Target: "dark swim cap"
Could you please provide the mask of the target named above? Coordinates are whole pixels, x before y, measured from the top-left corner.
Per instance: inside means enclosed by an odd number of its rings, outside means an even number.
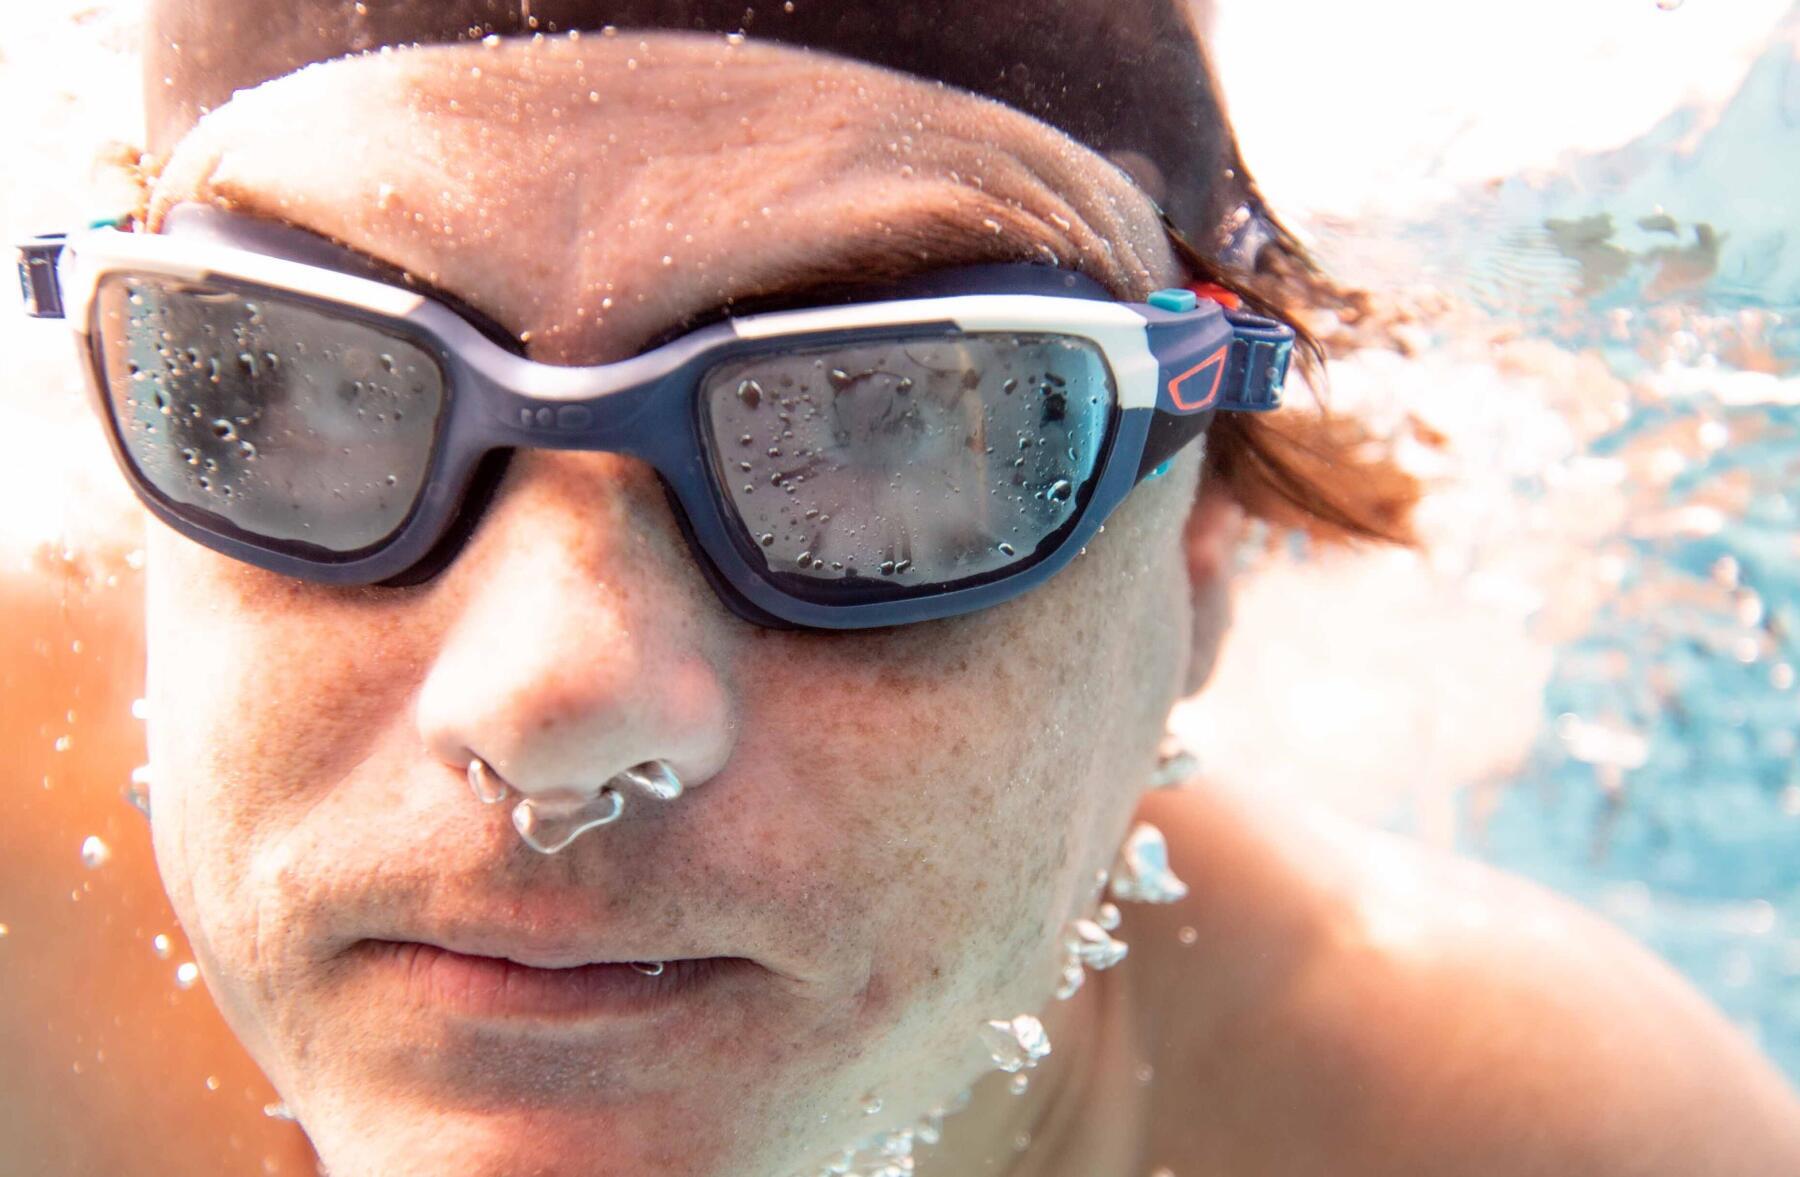
[[[830,52],[957,86],[1028,113],[1114,161],[1136,180],[1194,245],[1234,270],[1253,271],[1261,245],[1282,235],[1264,216],[1233,139],[1197,28],[1209,6],[1208,0],[645,0],[301,0],[150,0],[145,63],[150,150],[163,154],[208,110],[226,102],[233,93],[323,60],[389,45],[477,40],[485,36],[596,30],[606,27],[734,33]]]

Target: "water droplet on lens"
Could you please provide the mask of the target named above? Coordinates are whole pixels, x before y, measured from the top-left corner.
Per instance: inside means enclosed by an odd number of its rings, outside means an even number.
[[[756,410],[760,405],[763,393],[761,386],[754,379],[747,379],[740,383],[738,390],[738,396],[747,409]]]
[[[1046,493],[1051,500],[1059,502],[1067,502],[1072,496],[1073,486],[1068,480],[1058,480],[1049,487]]]
[[[861,1106],[864,1115],[874,1115],[879,1113],[883,1106],[882,1100],[871,1093],[863,1099]]]
[[[630,967],[641,974],[649,976],[659,976],[663,974],[666,968],[666,962],[656,961],[654,962],[631,962]]]
[[[236,436],[235,428],[231,421],[223,418],[211,420],[210,425],[213,433],[219,440],[234,440]]]
[[[1002,555],[1010,558],[1016,555],[1016,550],[1008,543],[1002,542],[997,547],[998,552]]]
[[[803,568],[809,568],[812,562],[812,555],[810,551],[803,551],[796,559],[797,564]]]
[[[766,548],[775,542],[775,537],[766,531],[756,537],[756,542]]]

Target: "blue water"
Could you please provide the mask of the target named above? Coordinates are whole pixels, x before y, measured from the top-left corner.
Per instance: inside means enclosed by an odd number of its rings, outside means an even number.
[[[1637,477],[1645,454],[1658,450],[1673,479],[1655,494],[1626,480],[1623,518],[1598,544],[1621,576],[1582,634],[1558,647],[1539,742],[1525,769],[1508,780],[1469,789],[1462,798],[1461,848],[1569,894],[1625,928],[1686,974],[1800,1086],[1800,638],[1800,406],[1800,355],[1800,128],[1800,7],[1721,112],[1682,111],[1621,150],[1571,162],[1558,177],[1507,181],[1392,230],[1422,260],[1421,274],[1491,315],[1570,350],[1597,353],[1633,389],[1625,419],[1589,442],[1576,460],[1618,460]],[[1526,499],[1544,488],[1520,485]]]

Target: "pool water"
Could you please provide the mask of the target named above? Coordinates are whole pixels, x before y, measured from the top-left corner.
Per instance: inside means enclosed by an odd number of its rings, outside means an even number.
[[[1521,765],[1455,795],[1455,842],[1466,851],[1567,893],[1627,929],[1689,977],[1795,1081],[1800,1082],[1800,525],[1800,216],[1792,177],[1800,174],[1800,6],[1779,21],[1727,100],[1708,107],[1683,104],[1622,147],[1566,156],[1553,168],[1470,186],[1429,211],[1346,222],[1317,232],[1321,255],[1402,284],[1429,284],[1518,338],[1601,359],[1614,381],[1609,395],[1580,394],[1557,405],[1568,431],[1511,436],[1510,489],[1542,546],[1578,546],[1596,595],[1583,624],[1554,635],[1540,731]]]

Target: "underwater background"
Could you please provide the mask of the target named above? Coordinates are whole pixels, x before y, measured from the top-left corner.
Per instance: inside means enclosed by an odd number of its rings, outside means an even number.
[[[1320,553],[1278,537],[1274,552],[1254,557],[1217,698],[1188,705],[1184,730],[1204,764],[1262,785],[1310,795],[1537,880],[1595,909],[1668,959],[1800,1083],[1800,315],[1800,7],[1789,3],[1520,3],[1476,19],[1407,0],[1372,5],[1220,4],[1216,42],[1231,109],[1270,204],[1291,220],[1334,276],[1391,298],[1370,346],[1368,324],[1314,324],[1334,340],[1329,403],[1371,421],[1430,490],[1420,516],[1426,555]],[[1279,32],[1311,22],[1304,44]]]
[[[1233,635],[1212,685],[1178,710],[1173,727],[1213,778],[1362,818],[1537,880],[1614,921],[1686,975],[1800,1085],[1800,156],[1800,6],[1789,0],[1514,0],[1502,10],[1422,0],[1219,0],[1203,9],[1243,152],[1272,208],[1342,284],[1370,293],[1360,311],[1313,319],[1333,358],[1323,398],[1358,419],[1424,484],[1419,551],[1345,550],[1263,530],[1243,550]],[[143,1140],[185,1152],[179,1172],[311,1172],[300,1130],[263,1112],[274,1096],[213,1011],[154,877],[146,828],[124,798],[143,749],[130,704],[141,691],[139,521],[84,404],[65,326],[25,321],[0,306],[0,590],[0,735],[9,751],[0,834],[0,1141],[30,1141],[19,1172],[147,1172]],[[0,120],[0,230],[16,238],[112,212],[127,198],[114,167],[142,133],[136,2],[23,6],[0,32],[0,109],[34,114]]]

